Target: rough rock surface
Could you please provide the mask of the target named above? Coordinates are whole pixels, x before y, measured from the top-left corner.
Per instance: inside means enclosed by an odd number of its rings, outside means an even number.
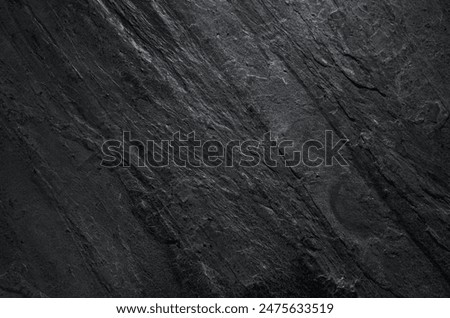
[[[114,296],[118,297],[157,296],[366,296],[373,297],[450,296],[450,153],[449,149],[450,71],[450,2],[445,0],[185,0],[1,0],[0,5],[0,156],[0,296]],[[259,138],[269,130],[277,137],[298,140],[321,135],[328,128],[351,141],[344,151],[349,167],[293,168],[179,168],[144,169],[135,167],[110,169],[100,167],[102,141],[120,137],[126,129],[137,139],[164,138],[177,131],[196,131],[200,138],[236,139]]]

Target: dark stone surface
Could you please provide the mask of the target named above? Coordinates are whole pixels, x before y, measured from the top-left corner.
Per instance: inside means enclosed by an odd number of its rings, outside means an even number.
[[[299,296],[450,297],[450,153],[449,149],[450,1],[438,0],[306,0],[155,1],[145,0],[1,0],[0,5],[0,156],[0,295],[7,297],[28,296],[70,297],[114,296],[118,297],[213,296]],[[322,134],[328,128],[351,141],[345,152],[349,167],[293,168],[183,168],[143,169],[138,167],[109,169],[100,167],[102,141],[121,137],[123,130],[130,130],[137,139],[164,138],[177,131],[195,131],[203,139],[215,137],[221,140],[259,138],[269,130],[279,138],[304,139]]]

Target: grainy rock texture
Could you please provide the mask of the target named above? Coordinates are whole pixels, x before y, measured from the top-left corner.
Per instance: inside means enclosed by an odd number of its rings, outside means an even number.
[[[0,248],[0,295],[7,297],[28,296],[67,297],[270,296],[364,296],[373,297],[450,296],[450,153],[449,149],[450,71],[450,2],[445,0],[185,0],[0,0],[0,8]],[[224,140],[258,138],[270,130],[275,137],[299,140],[322,136],[327,129],[351,140],[343,152],[350,166],[277,168],[260,165],[254,168],[137,168],[134,156],[130,168],[102,168],[101,144],[108,138],[121,139],[123,130],[131,131],[135,139],[163,139],[179,130],[186,133],[194,130],[200,138]]]

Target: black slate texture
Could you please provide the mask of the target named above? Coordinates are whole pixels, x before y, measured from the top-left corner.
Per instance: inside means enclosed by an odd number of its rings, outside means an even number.
[[[251,297],[450,297],[450,121],[450,1],[441,0],[216,0],[46,0],[0,0],[0,139],[0,295],[4,297],[188,297],[234,296]],[[101,146],[105,139],[120,138],[126,129],[140,139],[163,139],[178,131],[196,131],[198,137],[223,140],[259,138],[269,130],[278,138],[305,140],[330,130],[351,140],[343,152],[350,166],[277,168],[261,165],[251,168],[138,168],[134,159],[130,168],[101,168]]]

